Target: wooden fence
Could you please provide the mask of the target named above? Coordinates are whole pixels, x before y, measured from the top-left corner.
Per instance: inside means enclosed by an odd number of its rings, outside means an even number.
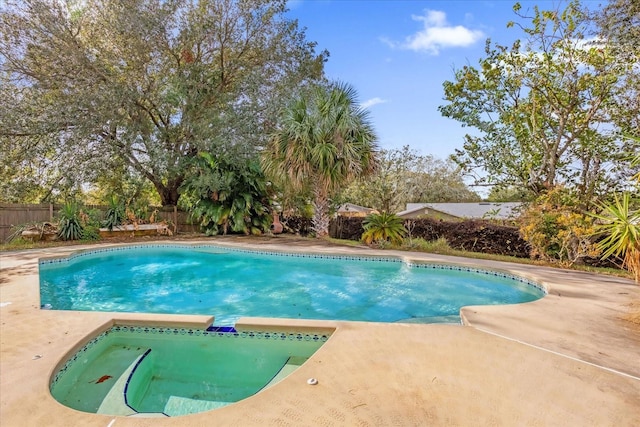
[[[56,222],[60,211],[64,205],[54,204],[12,204],[0,203],[0,242],[4,242],[10,236],[12,227],[33,222]],[[179,210],[174,206],[169,206],[159,207],[149,206],[148,212],[157,211],[156,221],[166,220],[172,223],[175,227],[175,232],[190,232],[199,231],[198,224],[194,225],[188,212]],[[107,206],[93,205],[88,206],[83,206],[83,210],[91,210],[95,212],[99,219],[104,219],[105,213],[108,208]]]

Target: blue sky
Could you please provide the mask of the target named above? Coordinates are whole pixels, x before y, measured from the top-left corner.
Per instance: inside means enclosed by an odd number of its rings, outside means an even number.
[[[507,22],[520,20],[511,10],[515,1],[497,0],[420,1],[416,0],[289,0],[289,16],[298,19],[300,27],[306,27],[307,39],[318,42],[318,51],[327,49],[331,55],[325,66],[326,75],[332,80],[338,80],[352,84],[358,92],[361,101],[367,105],[382,148],[391,149],[408,145],[422,154],[445,158],[463,145],[463,135],[468,132],[455,121],[441,116],[436,107],[444,103],[442,84],[445,80],[453,80],[454,70],[468,64],[475,66],[483,56],[486,38],[507,45],[524,35],[517,27],[507,29]],[[537,5],[543,9],[553,9],[560,1],[520,1],[523,13]],[[588,2],[588,7],[595,7],[597,3]]]

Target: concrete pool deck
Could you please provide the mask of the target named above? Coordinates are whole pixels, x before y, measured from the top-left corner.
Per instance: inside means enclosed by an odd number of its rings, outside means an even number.
[[[448,263],[506,271],[538,281],[548,287],[549,295],[533,303],[505,306],[465,307],[461,313],[465,325],[386,324],[359,322],[294,321],[285,319],[242,319],[245,328],[300,330],[310,326],[336,328],[331,338],[304,365],[276,385],[245,400],[217,410],[175,418],[133,418],[81,413],[57,403],[49,393],[49,380],[59,362],[83,339],[119,319],[124,323],[152,322],[204,327],[211,319],[206,316],[184,316],[39,310],[38,258],[68,254],[92,246],[73,246],[0,253],[0,426],[209,426],[418,426],[431,425],[640,426],[640,326],[622,320],[631,302],[640,300],[640,287],[627,279],[544,267],[408,252],[380,251],[359,247],[332,246],[320,242],[291,240],[278,237],[269,239],[230,238],[180,242],[231,245],[254,249],[329,253],[398,256],[418,261]],[[307,378],[317,378],[318,385],[307,385]]]

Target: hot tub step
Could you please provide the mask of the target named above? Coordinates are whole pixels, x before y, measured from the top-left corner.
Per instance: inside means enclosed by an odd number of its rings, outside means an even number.
[[[289,375],[302,365],[308,358],[304,357],[295,356],[291,356],[285,364],[269,382],[264,386],[262,390],[266,389],[276,384]]]
[[[223,407],[228,405],[233,402],[212,401],[192,399],[176,396],[170,396],[164,409],[164,413],[170,416],[177,416],[206,411]]]
[[[147,353],[151,349],[144,348],[140,350],[141,353],[136,358],[120,376],[106,395],[96,413],[112,415],[121,415],[126,416],[138,413],[125,403],[125,389],[130,376],[133,371],[139,362]]]

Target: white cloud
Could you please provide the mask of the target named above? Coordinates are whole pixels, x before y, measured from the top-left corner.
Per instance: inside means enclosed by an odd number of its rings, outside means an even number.
[[[425,52],[434,55],[438,55],[441,49],[452,47],[464,47],[472,45],[484,37],[484,33],[479,30],[473,30],[460,25],[454,26],[448,24],[445,13],[441,11],[430,10],[426,10],[423,16],[412,15],[413,20],[424,22],[424,28],[406,39],[404,43],[400,45],[401,48],[421,52]],[[395,44],[386,41],[390,46],[395,47]]]
[[[385,103],[388,101],[382,99],[378,97],[374,97],[361,103],[360,106],[363,109],[367,109],[375,105]]]

